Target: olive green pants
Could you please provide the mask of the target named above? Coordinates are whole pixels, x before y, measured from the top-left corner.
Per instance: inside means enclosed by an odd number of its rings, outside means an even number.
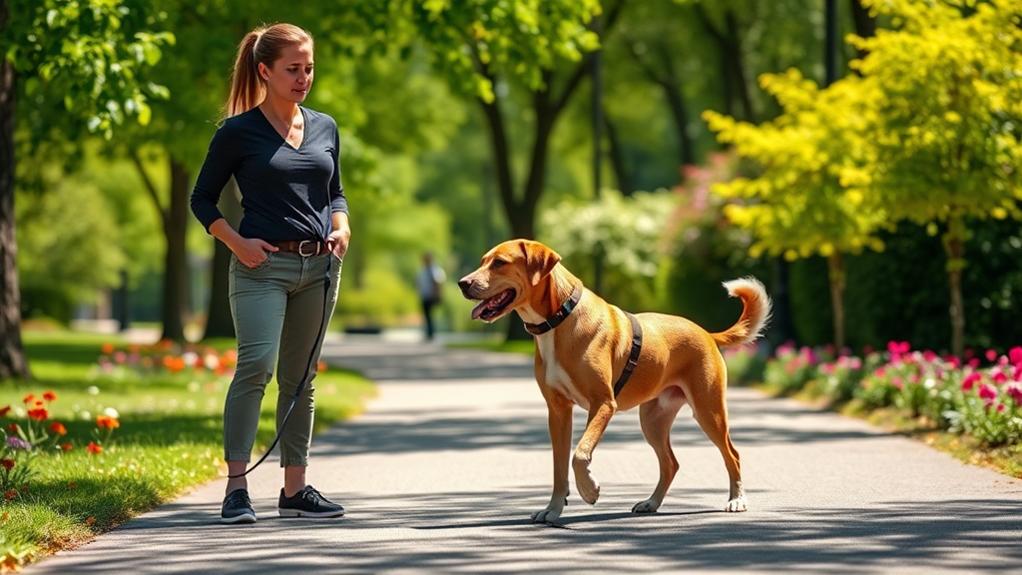
[[[237,339],[238,353],[236,371],[227,394],[224,413],[224,446],[226,461],[250,461],[259,420],[261,403],[276,362],[278,387],[277,416],[278,429],[299,386],[304,379],[309,379],[280,435],[280,466],[306,466],[310,444],[314,411],[314,390],[311,379],[315,376],[323,335],[333,311],[338,292],[342,262],[330,253],[306,258],[293,252],[270,252],[266,261],[255,268],[249,268],[232,256],[230,263],[229,293]],[[329,291],[324,285],[329,277]]]

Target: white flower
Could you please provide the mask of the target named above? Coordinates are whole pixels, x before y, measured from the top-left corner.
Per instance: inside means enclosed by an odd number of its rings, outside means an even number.
[[[86,389],[86,390],[89,395],[97,395],[101,392],[100,391],[98,387],[94,385],[90,386]]]
[[[114,407],[108,407],[103,410],[103,414],[108,417],[116,419],[119,419],[119,413]]]

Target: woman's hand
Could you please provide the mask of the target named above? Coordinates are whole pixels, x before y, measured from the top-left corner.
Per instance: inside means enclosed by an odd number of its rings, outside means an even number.
[[[242,264],[249,268],[255,268],[262,264],[268,257],[266,252],[274,252],[279,251],[279,248],[263,240],[256,238],[241,238],[231,246],[230,246],[236,257]]]
[[[348,249],[351,232],[345,217],[339,225],[335,225],[334,229],[327,238],[327,245],[338,259],[343,259]]]

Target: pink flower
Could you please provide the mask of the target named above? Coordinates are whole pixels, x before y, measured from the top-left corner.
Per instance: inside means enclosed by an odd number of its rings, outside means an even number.
[[[973,368],[977,368],[980,364],[981,363],[979,358],[971,358],[967,363],[968,366]]]
[[[988,349],[985,353],[985,355],[986,359],[990,362],[994,362],[997,358],[997,354],[996,350],[990,349]]]
[[[924,359],[928,362],[932,362],[937,358],[937,354],[931,350],[926,350],[923,354]]]
[[[962,363],[958,357],[950,355],[944,359],[949,363],[953,369],[957,369],[961,367]]]
[[[996,410],[999,413],[1003,413],[1006,409],[1006,405],[1002,403],[1001,403],[997,405]]]
[[[885,375],[885,371],[884,367],[879,367],[874,371],[874,375],[877,377],[884,377]]]
[[[1008,354],[1010,359],[1011,363],[1016,366],[1022,366],[1022,346],[1016,346],[1011,348]]]
[[[1012,383],[1005,388],[1008,395],[1013,398],[1017,405],[1022,406],[1022,384],[1016,383]]]
[[[972,372],[967,376],[963,379],[961,387],[963,391],[970,391],[983,377],[977,372]]]
[[[1006,374],[1002,372],[998,371],[997,373],[993,375],[993,381],[998,384],[1003,384],[1007,382],[1008,378]]]
[[[996,399],[997,395],[997,389],[992,385],[986,383],[982,383],[979,387],[978,393],[980,398],[989,404]]]
[[[1019,365],[1015,367],[1015,371],[1013,377],[1014,381],[1022,381],[1022,365]]]
[[[896,376],[892,379],[892,383],[896,388],[901,389],[903,388],[903,382],[901,377]]]

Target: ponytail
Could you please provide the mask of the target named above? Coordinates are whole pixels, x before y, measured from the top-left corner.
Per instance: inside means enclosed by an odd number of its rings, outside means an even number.
[[[279,23],[266,27],[259,27],[246,34],[239,45],[238,52],[231,78],[230,93],[224,109],[225,118],[234,116],[250,110],[260,104],[265,96],[264,80],[258,74],[258,63],[270,66],[279,58],[284,46],[312,41],[311,33],[301,28],[287,23]]]

